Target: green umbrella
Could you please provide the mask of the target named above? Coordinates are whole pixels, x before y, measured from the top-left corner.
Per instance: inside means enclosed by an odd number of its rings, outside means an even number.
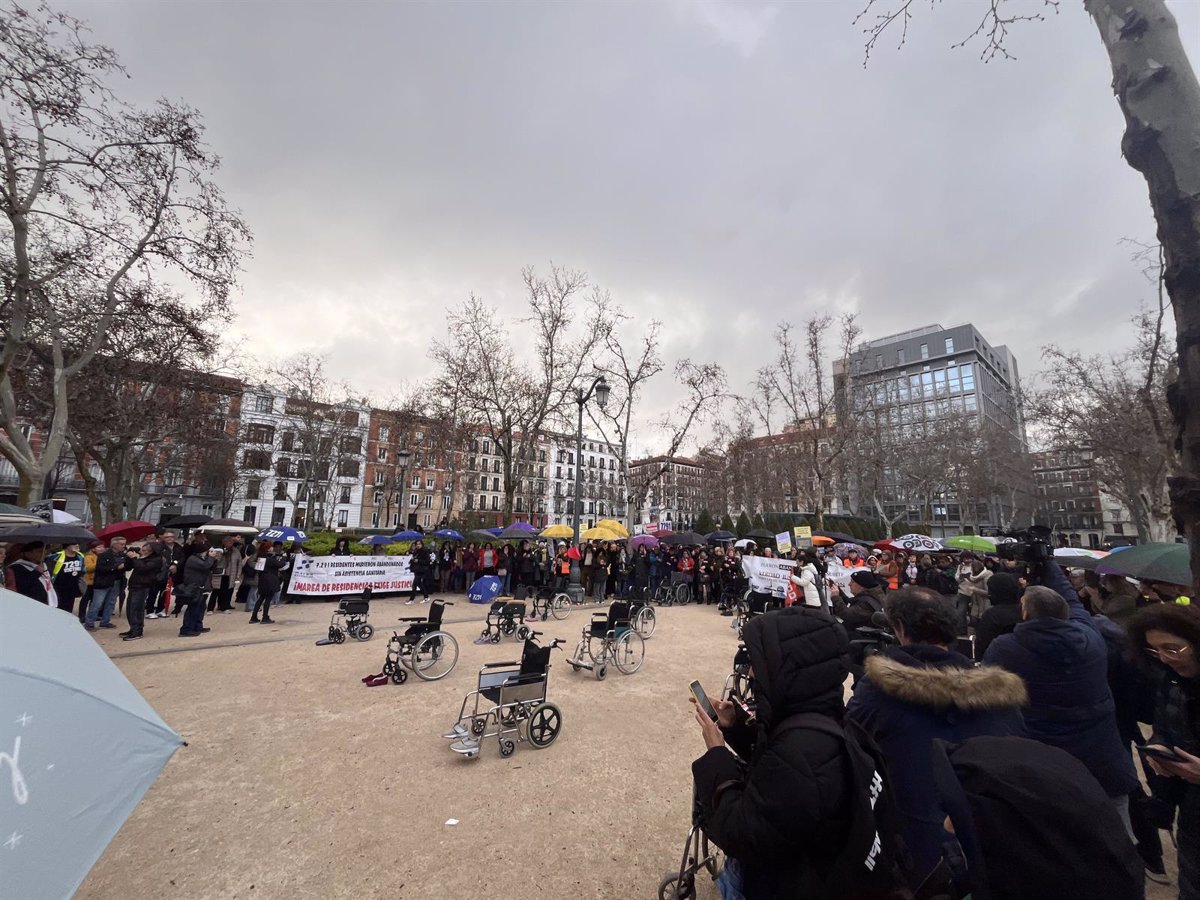
[[[959,535],[944,540],[943,544],[947,547],[968,551],[984,553],[995,553],[996,545],[994,541],[988,538],[975,535]]]
[[[1112,553],[1101,561],[1095,570],[1101,574],[1121,574],[1141,579],[1179,585],[1190,585],[1192,581],[1189,546],[1182,543],[1147,543]]]

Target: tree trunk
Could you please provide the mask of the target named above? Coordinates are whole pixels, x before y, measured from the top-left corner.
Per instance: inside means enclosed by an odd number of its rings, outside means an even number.
[[[1169,479],[1173,512],[1178,528],[1190,541],[1194,590],[1200,590],[1200,85],[1185,53],[1175,20],[1163,0],[1085,0],[1085,7],[1097,25],[1112,66],[1114,91],[1127,124],[1121,148],[1126,159],[1146,180],[1165,260],[1164,280],[1175,316],[1179,368],[1177,380],[1167,391],[1176,426],[1182,472]]]

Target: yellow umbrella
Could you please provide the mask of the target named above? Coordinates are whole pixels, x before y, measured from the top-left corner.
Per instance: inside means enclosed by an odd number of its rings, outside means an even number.
[[[574,530],[570,526],[563,524],[556,524],[548,527],[541,532],[539,536],[545,538],[551,539],[574,538]]]
[[[605,528],[617,534],[621,538],[629,538],[629,533],[626,527],[618,521],[611,519],[605,519],[598,521],[596,527],[601,528]]]
[[[623,539],[621,535],[608,528],[597,525],[597,526],[586,530],[581,533],[581,540],[591,540],[614,541]]]

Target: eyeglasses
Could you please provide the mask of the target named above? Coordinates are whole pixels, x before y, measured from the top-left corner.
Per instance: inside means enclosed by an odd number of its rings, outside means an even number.
[[[1185,645],[1179,648],[1164,648],[1160,650],[1152,648],[1144,648],[1146,653],[1158,659],[1163,660],[1167,659],[1176,660],[1191,652],[1193,648],[1189,645]]]

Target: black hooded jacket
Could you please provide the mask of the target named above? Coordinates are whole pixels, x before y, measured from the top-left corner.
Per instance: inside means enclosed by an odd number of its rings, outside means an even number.
[[[799,606],[753,618],[745,627],[744,639],[754,672],[757,721],[725,730],[726,741],[749,765],[742,763],[727,747],[712,748],[692,764],[696,791],[708,837],[730,856],[741,861],[746,873],[746,900],[801,898],[805,900],[830,900],[837,897],[824,883],[824,874],[846,843],[849,827],[848,764],[839,740],[811,729],[792,728],[775,737],[771,731],[791,715],[815,712],[843,721],[843,685],[848,672],[845,660],[848,639],[842,626],[822,611]]]
[[[988,581],[989,600],[991,605],[981,616],[976,629],[975,655],[977,659],[981,659],[994,639],[999,636],[1012,633],[1016,626],[1023,619],[1020,603],[1021,588],[1017,576],[1006,572],[996,572]]]

